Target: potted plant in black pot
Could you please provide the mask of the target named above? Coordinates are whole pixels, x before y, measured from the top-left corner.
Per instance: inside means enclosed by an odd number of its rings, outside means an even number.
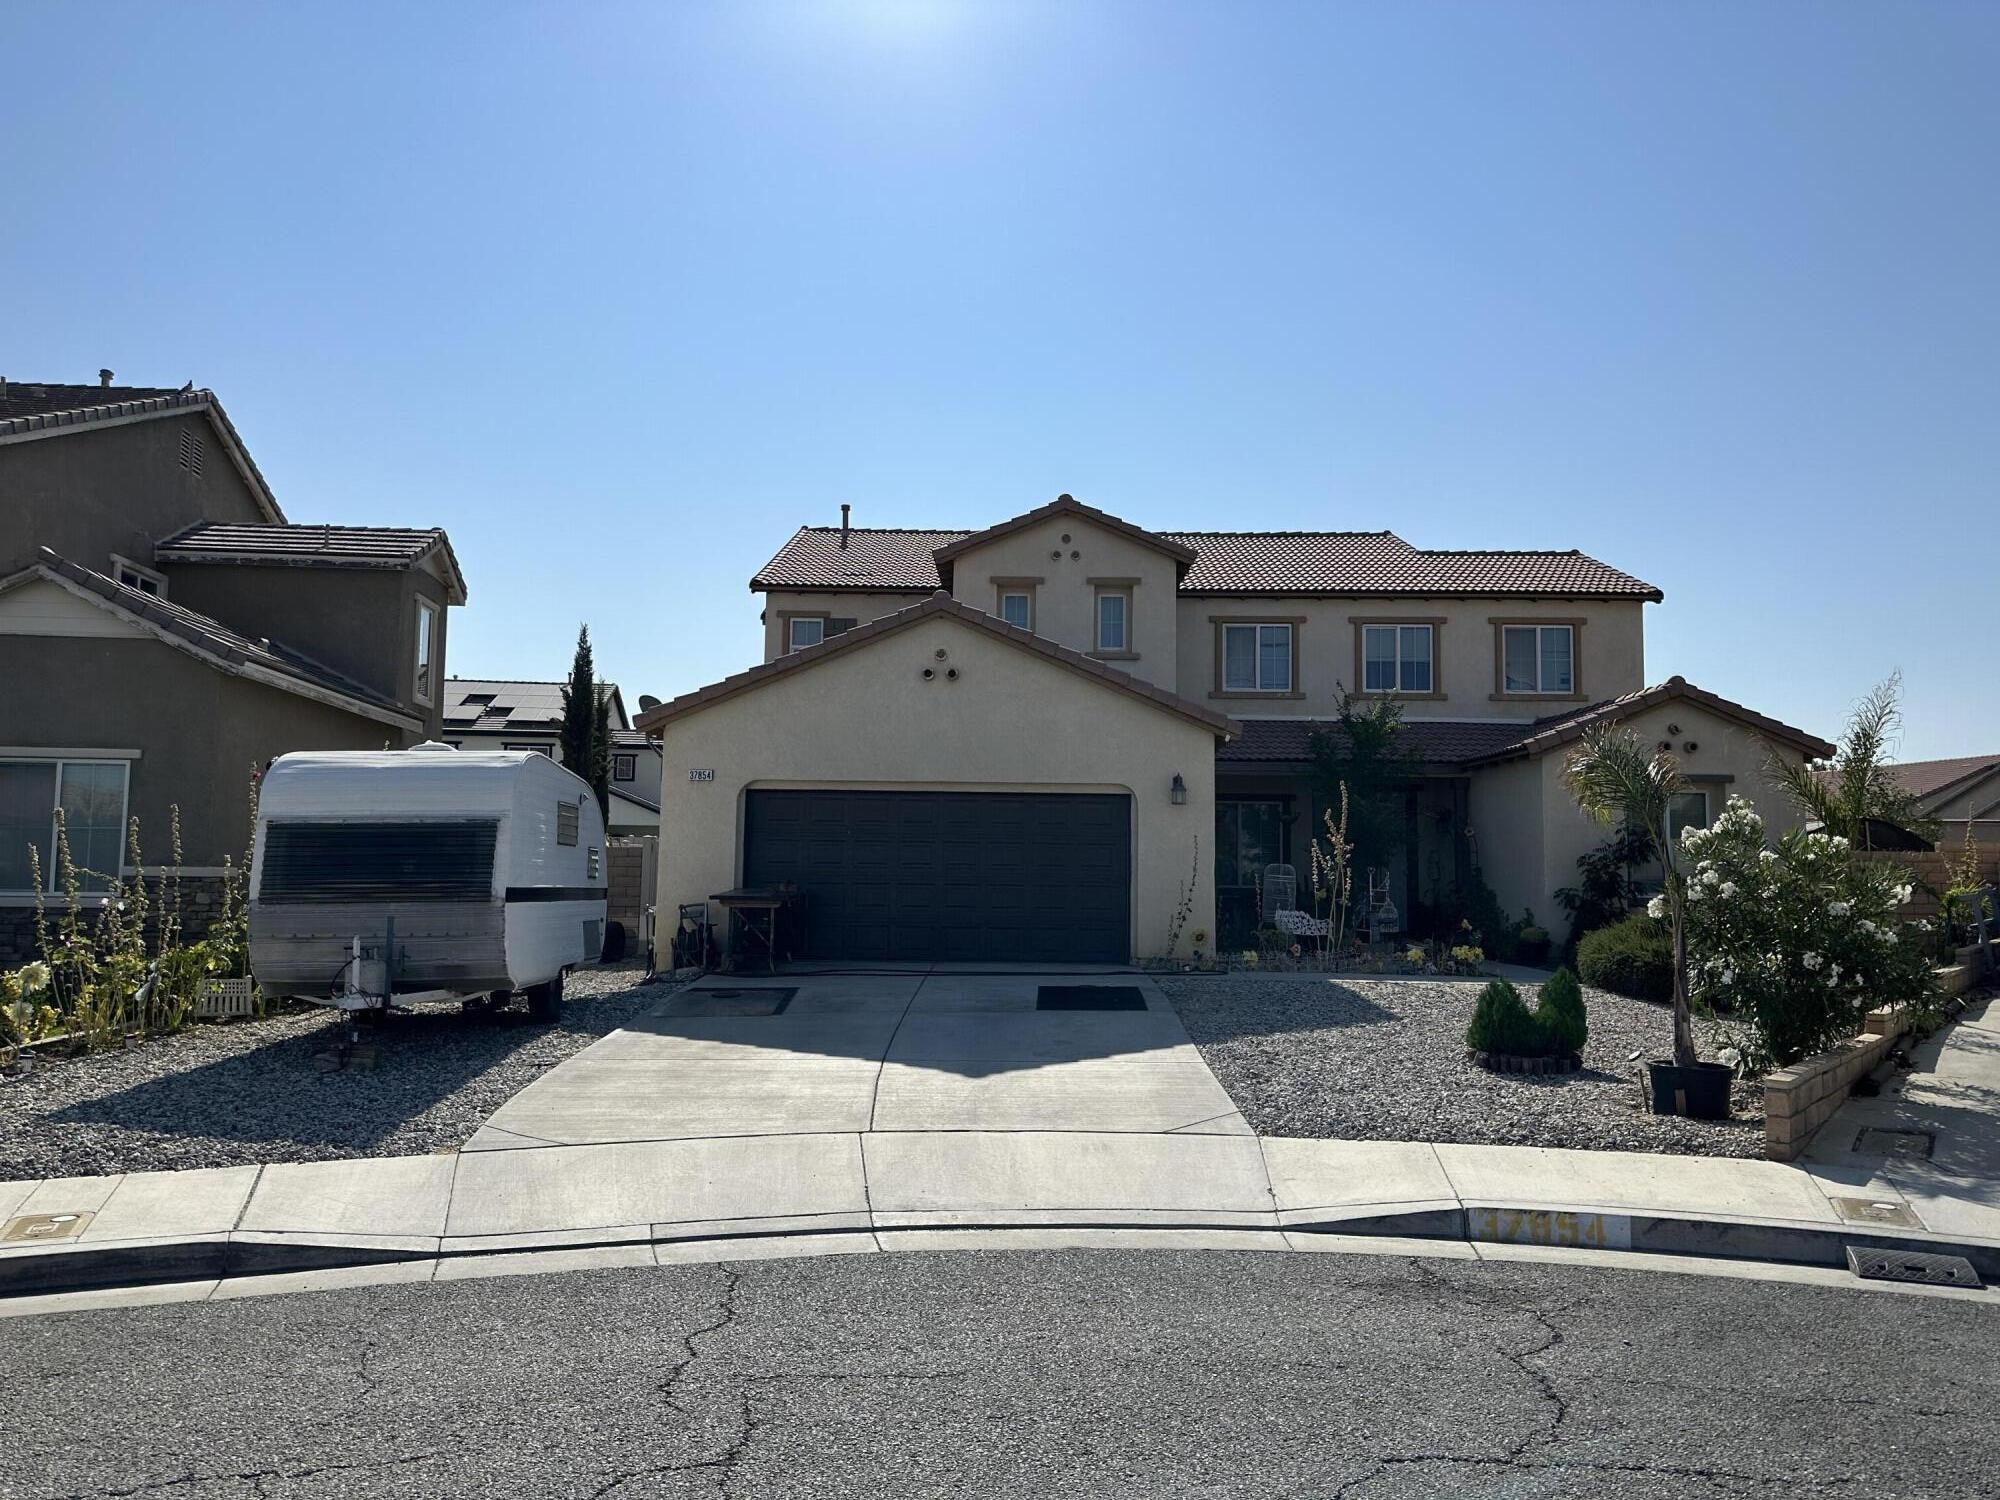
[[[1607,826],[1622,821],[1648,831],[1658,849],[1664,873],[1664,891],[1649,910],[1669,922],[1673,960],[1673,1045],[1671,1058],[1648,1062],[1649,1100],[1653,1114],[1680,1114],[1703,1119],[1727,1119],[1732,1070],[1723,1064],[1701,1062],[1695,1048],[1690,1007],[1684,917],[1685,886],[1668,822],[1674,796],[1692,789],[1673,754],[1664,750],[1649,754],[1632,731],[1609,728],[1587,732],[1563,769],[1564,784],[1584,812]]]

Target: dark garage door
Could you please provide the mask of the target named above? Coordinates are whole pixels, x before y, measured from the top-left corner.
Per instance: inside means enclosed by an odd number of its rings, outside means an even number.
[[[1130,798],[1124,795],[752,790],[746,794],[745,885],[796,882],[806,897],[807,958],[1120,963],[1130,960]]]

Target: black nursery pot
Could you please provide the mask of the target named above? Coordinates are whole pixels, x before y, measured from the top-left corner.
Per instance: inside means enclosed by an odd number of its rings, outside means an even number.
[[[1732,1069],[1722,1064],[1702,1061],[1684,1069],[1668,1061],[1649,1062],[1651,1112],[1657,1115],[1680,1115],[1695,1119],[1720,1120],[1729,1118]]]

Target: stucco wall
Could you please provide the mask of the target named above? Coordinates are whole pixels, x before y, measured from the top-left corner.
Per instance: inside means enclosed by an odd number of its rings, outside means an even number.
[[[663,727],[662,829],[658,899],[662,910],[731,888],[738,880],[743,795],[749,788],[816,785],[973,790],[1131,791],[1132,795],[1133,938],[1137,955],[1163,953],[1172,912],[1192,872],[1196,907],[1186,929],[1213,929],[1214,736],[1209,730],[1094,682],[954,619],[936,617],[671,721]],[[1173,806],[1169,792],[1175,773],[1186,780],[1187,802]],[[690,781],[695,768],[713,768],[714,782]],[[962,674],[954,683],[941,675],[950,666]],[[927,683],[919,674],[928,666],[940,675]]]
[[[1576,883],[1578,857],[1607,841],[1612,831],[1584,816],[1560,780],[1572,747],[1562,747],[1533,761],[1508,763],[1473,773],[1472,811],[1485,877],[1511,916],[1531,905],[1538,919],[1560,939],[1568,930],[1553,891]],[[1709,795],[1711,818],[1719,814],[1732,794],[1746,797],[1764,818],[1772,839],[1801,821],[1789,802],[1765,780],[1766,742],[1750,729],[1681,699],[1646,711],[1625,722],[1649,749],[1669,738],[1687,776]],[[1539,806],[1539,833],[1525,825],[1529,808]],[[1782,752],[1796,761],[1796,751]]]
[[[1176,593],[1179,567],[1173,557],[1077,516],[1064,515],[1031,525],[960,554],[952,563],[952,594],[960,602],[989,614],[999,615],[997,578],[1034,579],[1033,628],[1036,633],[1079,651],[1095,655],[1096,579],[1130,580],[1131,612],[1128,652],[1105,658],[1120,670],[1174,692],[1178,657]]]
[[[1562,928],[1562,913],[1554,902],[1543,853],[1544,823],[1542,764],[1536,760],[1509,762],[1472,774],[1469,792],[1469,821],[1477,842],[1481,874],[1510,918],[1518,917],[1524,909],[1532,909],[1539,923],[1553,932]],[[1569,876],[1554,884],[1572,883]]]
[[[765,662],[787,652],[786,620],[793,614],[855,619],[860,625],[920,602],[928,595],[921,593],[773,590],[766,593],[763,616]]]
[[[253,637],[267,636],[395,699],[407,712],[425,718],[427,738],[440,736],[443,679],[447,674],[449,619],[445,585],[422,569],[366,569],[206,564],[168,565],[170,599]],[[428,598],[438,609],[432,704],[419,706],[414,697],[417,598]]]
[[[1355,665],[1356,622],[1400,619],[1438,622],[1434,631],[1435,675],[1442,696],[1408,698],[1404,707],[1405,719],[1534,718],[1559,711],[1568,703],[1591,702],[1644,687],[1643,605],[1636,601],[1553,601],[1396,599],[1380,600],[1196,596],[1179,598],[1179,660],[1176,692],[1197,702],[1211,701],[1235,716],[1256,716],[1261,701],[1272,714],[1325,717],[1335,712],[1340,686],[1358,687]],[[1578,637],[1577,693],[1568,699],[1496,695],[1496,619],[1583,621]],[[1215,639],[1217,618],[1295,620],[1295,695],[1218,695]]]
[[[0,577],[29,564],[43,545],[93,570],[108,572],[113,552],[143,565],[152,563],[154,541],[198,521],[245,523],[266,520],[205,414],[194,412],[0,445],[0,513],[9,523],[0,529]],[[204,440],[203,472],[198,476],[179,466],[181,433],[190,431]]]
[[[149,639],[6,638],[0,642],[0,745],[140,750],[130,772],[130,815],[139,817],[142,854],[149,865],[167,858],[170,804],[181,808],[184,864],[196,867],[219,866],[225,854],[240,860],[250,835],[247,807],[249,775],[278,754],[301,749],[377,749],[404,741],[398,730],[271,687],[226,675],[163,643]]]

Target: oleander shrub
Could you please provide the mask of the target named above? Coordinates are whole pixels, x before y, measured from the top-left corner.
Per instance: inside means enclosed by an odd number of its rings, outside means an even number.
[[[1550,1037],[1530,1011],[1513,984],[1503,979],[1494,979],[1482,989],[1466,1034],[1466,1044],[1470,1050],[1527,1057],[1550,1056]]]
[[[1649,915],[1637,914],[1587,934],[1578,945],[1577,969],[1584,983],[1630,998],[1660,1002],[1670,1001],[1673,996],[1673,954],[1667,923]]]
[[[1722,1040],[1739,1051],[1746,1069],[1756,1074],[1826,1050],[1858,1032],[1865,1014],[1877,1005],[1904,1004],[1920,1020],[1935,1002],[1936,990],[1924,924],[1904,925],[1898,915],[1911,890],[1893,867],[1858,856],[1845,838],[1792,830],[1767,847],[1764,823],[1747,802],[1736,797],[1709,828],[1685,832],[1681,845],[1687,877],[1686,917],[1692,1001],[1714,1017]]]
[[[1548,1036],[1551,1055],[1581,1054],[1588,1036],[1586,1009],[1581,987],[1576,975],[1564,966],[1541,985],[1535,1014],[1536,1021]]]

